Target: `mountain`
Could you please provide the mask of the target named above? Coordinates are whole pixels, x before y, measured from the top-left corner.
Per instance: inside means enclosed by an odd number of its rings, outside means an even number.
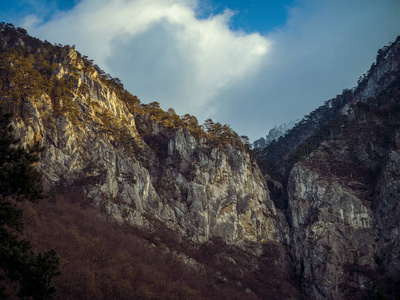
[[[60,256],[61,276],[54,281],[57,288],[56,298],[143,299],[189,298],[202,299],[347,299],[398,296],[398,219],[400,154],[399,149],[399,55],[400,39],[379,51],[376,63],[354,90],[347,90],[311,113],[283,136],[260,152],[252,153],[245,137],[241,138],[229,126],[208,120],[201,126],[193,115],[178,116],[172,108],[164,112],[157,102],[145,104],[125,90],[119,79],[106,74],[88,58],[69,46],[55,45],[30,37],[24,29],[1,23],[0,28],[0,94],[2,111],[12,113],[13,132],[23,147],[39,144],[41,151],[37,167],[43,174],[44,188],[49,197],[38,204],[26,203],[19,204],[25,212],[26,235],[37,250],[54,248]]]
[[[64,249],[84,249],[83,237],[89,239],[86,227],[77,216],[82,214],[67,204],[71,202],[84,209],[96,208],[106,219],[119,225],[122,230],[139,230],[140,245],[148,253],[154,253],[152,245],[165,255],[172,252],[174,260],[188,262],[190,270],[200,273],[198,277],[204,277],[209,287],[197,288],[197,297],[204,296],[204,290],[216,291],[211,298],[220,299],[222,290],[227,286],[246,298],[251,297],[265,298],[269,295],[282,298],[299,294],[292,281],[287,252],[283,246],[289,242],[286,218],[272,203],[263,177],[256,163],[246,151],[250,147],[228,126],[207,119],[203,130],[194,116],[186,115],[178,117],[172,108],[165,113],[156,102],[145,105],[136,97],[127,92],[118,78],[111,77],[72,47],[52,44],[30,37],[25,30],[3,23],[0,32],[1,104],[2,110],[13,114],[12,123],[15,135],[23,146],[38,144],[42,149],[38,166],[43,175],[45,189],[49,195],[49,207],[28,216],[27,223],[36,224],[44,232],[42,240],[33,231],[29,231],[38,246],[45,244],[56,249],[62,262],[82,259]],[[59,298],[72,297],[66,292],[75,290],[87,280],[94,291],[104,287],[104,273],[92,273],[98,266],[97,259],[95,265],[82,270],[81,264],[74,269],[66,263],[61,269],[61,276],[69,276],[58,283]],[[62,236],[67,232],[73,246],[64,244],[56,238],[51,242],[44,237],[55,235],[48,233],[48,227],[57,228]],[[52,211],[63,212],[63,207],[71,212],[70,216],[61,215],[72,228],[79,227],[71,238],[69,231],[60,224]],[[205,258],[214,251],[215,245],[220,245],[217,257]],[[77,272],[73,278],[83,278],[81,283],[71,279],[66,271]],[[176,283],[187,280],[184,275],[175,274]],[[152,277],[149,281],[165,293],[165,287],[159,287]],[[34,216],[42,214],[49,216],[43,221]],[[98,297],[84,289],[89,298]],[[274,274],[264,278],[256,277],[266,273]],[[121,238],[106,238],[121,243]],[[74,281],[74,290],[66,283]],[[112,252],[107,244],[104,251]],[[271,253],[279,255],[271,260]],[[153,260],[159,260],[157,251]],[[92,224],[99,224],[90,217]],[[99,283],[92,283],[94,276]],[[148,298],[145,293],[138,296]]]
[[[267,146],[259,155],[259,163],[263,168],[263,172],[270,172],[272,178],[268,185],[274,188],[274,179],[279,181],[280,191],[275,190],[275,194],[281,196],[279,205],[285,209],[292,235],[291,251],[297,275],[302,279],[302,285],[307,295],[314,299],[346,299],[380,297],[384,294],[391,299],[398,296],[399,280],[398,249],[399,195],[400,146],[399,142],[400,130],[400,78],[399,74],[400,42],[400,36],[396,41],[378,52],[377,59],[365,76],[360,78],[358,86],[352,90],[346,90],[311,113],[284,136]]]
[[[260,148],[264,148],[268,145],[273,141],[277,140],[282,136],[283,136],[299,122],[301,120],[294,120],[296,121],[291,121],[287,123],[284,123],[271,129],[266,136],[266,138],[261,137],[261,138],[253,142],[253,148],[255,149]]]
[[[277,141],[273,141],[263,150],[261,155],[267,160],[278,162],[278,164],[282,164],[289,154],[297,148],[302,143],[306,141],[311,142],[307,139],[314,135],[324,127],[328,127],[332,125],[328,122],[338,122],[338,116],[346,115],[351,108],[350,106],[359,102],[364,103],[370,98],[386,92],[389,86],[396,79],[398,68],[398,63],[397,50],[398,38],[394,43],[379,50],[376,63],[373,63],[369,71],[361,77],[358,82],[358,86],[352,89],[344,89],[342,93],[334,98],[327,101],[321,106],[306,116],[282,137]]]

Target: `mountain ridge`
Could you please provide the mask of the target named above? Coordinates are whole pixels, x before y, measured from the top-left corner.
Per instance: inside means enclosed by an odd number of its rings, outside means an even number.
[[[398,61],[392,57],[398,55],[398,50],[395,49],[400,41],[398,36],[394,42],[380,49],[376,57],[376,62],[372,64],[367,73],[360,77],[358,81],[358,85],[352,89],[344,89],[342,93],[327,101],[322,105],[307,115],[291,129],[287,131],[285,135],[281,137],[281,142],[273,141],[268,145],[262,149],[262,154],[267,160],[272,161],[283,162],[283,157],[293,150],[305,140],[311,136],[320,128],[326,124],[335,117],[337,113],[345,114],[352,104],[359,102],[364,102],[370,97],[377,94],[385,89],[396,77],[398,70]],[[388,53],[392,56],[390,63],[386,63]],[[280,145],[287,145],[288,149],[283,149]]]
[[[126,91],[118,78],[113,78],[72,47],[50,44],[28,36],[25,30],[1,23],[0,29],[1,51],[0,55],[1,103],[3,109],[13,113],[12,126],[22,145],[41,144],[39,167],[44,174],[45,187],[56,206],[69,201],[82,208],[90,207],[128,231],[137,229],[157,249],[164,253],[172,253],[175,258],[204,275],[210,274],[212,289],[218,289],[219,284],[235,289],[243,298],[255,299],[272,298],[294,298],[331,299],[374,296],[380,291],[390,297],[396,296],[396,276],[399,272],[396,261],[399,212],[396,206],[399,198],[399,138],[398,113],[399,81],[398,70],[400,38],[378,53],[378,61],[359,83],[359,89],[345,91],[316,110],[276,142],[272,143],[255,158],[249,154],[248,140],[234,132],[229,126],[208,119],[202,127],[192,115],[177,116],[173,109],[164,112],[156,102],[141,106],[140,100]],[[189,253],[190,246],[207,256],[211,252],[215,257],[215,268]],[[172,232],[189,246],[177,248],[166,240]],[[215,252],[213,246],[224,250]],[[394,212],[385,220],[388,211]]]
[[[71,47],[44,43],[30,37],[25,32],[4,24],[0,37],[9,36],[0,57],[3,108],[13,113],[12,125],[23,146],[38,143],[44,149],[40,154],[39,167],[44,175],[45,188],[55,201],[63,201],[59,190],[79,200],[79,205],[96,207],[107,218],[123,226],[132,226],[154,231],[162,224],[198,247],[211,247],[214,239],[221,239],[226,245],[239,248],[253,257],[250,268],[257,271],[264,245],[270,245],[283,253],[279,259],[284,268],[275,272],[274,278],[286,278],[289,294],[298,293],[290,282],[290,272],[285,260],[286,252],[279,241],[289,239],[287,235],[279,233],[285,226],[286,219],[274,206],[265,187],[265,182],[255,162],[246,151],[246,140],[238,136],[229,126],[208,120],[202,129],[194,116],[186,115],[179,117],[171,110],[164,112],[156,102],[141,106],[139,100],[125,91],[119,80],[104,74]],[[245,270],[241,270],[241,275],[235,280],[244,283]],[[250,286],[241,286],[242,294]],[[268,279],[271,287],[277,284]],[[235,268],[232,262],[224,262]],[[257,291],[257,285],[251,289]],[[220,257],[221,262],[227,259]]]

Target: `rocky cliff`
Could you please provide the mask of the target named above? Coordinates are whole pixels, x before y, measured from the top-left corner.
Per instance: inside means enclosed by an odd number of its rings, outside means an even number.
[[[30,37],[24,30],[2,25],[0,32],[1,45],[0,68],[1,108],[13,114],[13,125],[16,135],[26,147],[39,144],[42,148],[38,167],[42,170],[50,200],[62,192],[82,206],[93,205],[111,220],[121,225],[156,230],[160,225],[170,229],[199,248],[217,237],[225,246],[237,249],[235,256],[226,254],[224,258],[238,274],[234,283],[242,288],[248,273],[253,282],[243,286],[249,298],[262,298],[265,294],[279,299],[301,297],[290,277],[298,278],[307,299],[348,299],[378,296],[383,293],[394,298],[400,265],[398,260],[399,244],[400,155],[399,58],[400,39],[379,52],[377,62],[354,90],[347,90],[309,115],[284,137],[268,146],[257,163],[228,127],[209,122],[202,128],[193,116],[177,116],[173,110],[162,111],[157,103],[142,105],[138,99],[125,91],[118,79],[106,74],[90,60],[69,46],[53,45]],[[264,275],[271,284],[270,294],[257,293],[256,281],[265,286]],[[175,255],[198,270],[203,268],[180,252]],[[219,273],[214,277],[223,282],[228,279]],[[240,266],[240,260],[246,261],[246,270]],[[268,159],[275,162],[273,169]]]
[[[383,296],[394,297],[399,274],[398,245],[398,222],[399,218],[398,205],[400,197],[399,173],[400,99],[399,61],[400,55],[400,38],[395,43],[380,51],[376,63],[348,98],[348,102],[335,116],[331,121],[319,127],[315,134],[301,144],[293,151],[286,181],[288,208],[287,213],[292,231],[291,251],[295,262],[297,274],[302,278],[302,283],[307,295],[314,299],[348,299]]]
[[[82,195],[100,207],[113,219],[121,223],[143,225],[148,223],[147,215],[157,218],[168,226],[192,237],[196,242],[203,242],[214,236],[220,237],[228,243],[237,243],[244,239],[259,242],[271,241],[278,242],[282,239],[277,221],[279,214],[271,201],[258,167],[248,154],[229,145],[210,146],[206,138],[196,138],[185,128],[168,130],[148,115],[135,116],[112,88],[102,82],[97,70],[85,71],[83,61],[71,47],[64,47],[61,53],[53,56],[53,81],[70,80],[66,98],[55,99],[50,95],[39,90],[36,95],[28,95],[19,99],[21,103],[13,121],[16,134],[24,145],[38,144],[44,149],[41,153],[40,167],[45,175],[45,182],[49,188],[62,181],[70,185],[75,185],[84,180],[87,184],[82,185]],[[137,131],[136,122],[143,122],[143,126],[148,127],[147,137],[151,137],[151,148]],[[13,72],[14,65],[10,65],[8,71]],[[10,77],[10,86],[15,84]]]
[[[219,238],[224,244],[237,247],[255,257],[250,265],[253,271],[257,270],[266,245],[274,251],[273,265],[280,265],[276,272],[290,279],[287,252],[283,246],[290,242],[288,227],[285,215],[275,208],[264,179],[255,161],[238,141],[225,142],[214,133],[202,130],[194,116],[178,117],[172,109],[167,112],[162,111],[156,102],[143,106],[136,97],[129,94],[118,80],[105,73],[88,59],[71,47],[44,43],[31,37],[22,29],[7,25],[1,28],[1,108],[13,114],[12,123],[16,136],[26,148],[37,144],[41,147],[39,167],[44,175],[44,183],[51,200],[62,192],[83,206],[95,205],[105,216],[123,226],[142,227],[153,231],[162,224],[197,246]],[[222,131],[234,138],[238,135],[225,126]],[[291,285],[283,293],[297,293]],[[215,123],[208,122],[209,129]],[[232,259],[236,269],[237,263]]]

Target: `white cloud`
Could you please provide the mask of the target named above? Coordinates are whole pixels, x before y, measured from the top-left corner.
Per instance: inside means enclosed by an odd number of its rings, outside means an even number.
[[[266,134],[269,129],[276,125],[301,117],[322,105],[324,101],[333,98],[344,89],[354,87],[359,76],[366,72],[374,61],[377,50],[396,38],[400,31],[400,2],[396,0],[377,1],[373,0],[300,0],[289,10],[289,17],[285,26],[267,36],[272,45],[265,59],[263,69],[256,78],[230,90],[220,96],[223,100],[217,110],[224,114],[219,118],[224,122],[235,120],[234,127],[255,139]],[[237,116],[251,116],[243,119]],[[242,99],[252,99],[247,102]]]
[[[94,59],[96,64],[112,75],[120,78],[128,90],[135,94],[144,102],[159,101],[164,108],[173,107],[181,114],[188,112],[202,120],[207,117],[229,124],[241,134],[245,134],[254,139],[266,134],[271,127],[306,114],[337,94],[343,89],[352,87],[359,76],[365,73],[375,58],[376,51],[400,34],[400,4],[398,0],[297,0],[290,9],[287,24],[266,36],[231,30],[229,26],[235,16],[232,11],[226,10],[221,14],[199,19],[196,14],[201,7],[199,0],[83,0],[70,11],[58,13],[50,20],[40,25],[40,16],[30,16],[19,26],[26,27],[31,34],[55,43],[74,44],[81,53]]]
[[[226,89],[259,70],[260,62],[268,51],[269,43],[267,39],[258,34],[247,34],[243,32],[236,32],[229,29],[229,23],[234,13],[228,10],[222,14],[203,19],[196,18],[197,1],[183,0],[82,0],[73,10],[57,15],[50,21],[35,27],[35,23],[27,20],[26,25],[34,35],[56,42],[74,44],[79,51],[95,60],[100,67],[121,79],[127,88],[145,102],[157,100],[166,108],[173,107],[182,114],[187,112],[198,115],[201,119],[209,116],[210,108],[222,89]]]

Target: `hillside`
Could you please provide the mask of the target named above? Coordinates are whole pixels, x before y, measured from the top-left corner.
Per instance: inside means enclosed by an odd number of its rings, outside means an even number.
[[[38,166],[44,176],[44,186],[49,196],[48,203],[25,208],[33,211],[27,220],[37,231],[25,229],[40,249],[42,244],[55,249],[60,255],[62,280],[58,281],[59,298],[73,297],[66,291],[72,291],[72,286],[87,298],[111,298],[109,289],[115,289],[119,299],[130,298],[122,293],[116,282],[126,271],[129,276],[122,285],[132,285],[137,278],[143,276],[145,286],[137,292],[142,298],[153,298],[147,294],[156,285],[160,299],[167,294],[191,293],[195,296],[220,299],[225,289],[246,298],[290,297],[299,293],[293,284],[286,251],[283,245],[289,240],[285,216],[275,208],[258,167],[246,151],[249,147],[245,137],[241,138],[228,126],[209,120],[201,127],[194,116],[186,115],[178,117],[172,108],[165,113],[156,102],[145,105],[136,97],[127,92],[119,80],[105,73],[91,61],[69,46],[55,45],[32,38],[22,28],[15,28],[10,24],[3,24],[0,31],[1,105],[3,110],[13,114],[12,124],[22,146],[39,144],[42,149]],[[132,264],[147,269],[149,273],[117,269],[110,282],[105,281],[111,266]],[[86,213],[82,215],[78,208],[101,213],[91,226],[110,229],[87,232]],[[179,272],[161,264],[170,259],[181,262],[189,271]],[[122,253],[102,264],[102,253]],[[107,220],[119,228],[111,240],[112,227],[101,221]],[[140,257],[133,258],[130,247],[139,247]],[[159,282],[159,276],[166,278],[177,277],[176,281],[165,283]],[[79,253],[94,252],[88,263]],[[94,248],[84,240],[93,240],[93,244],[111,244]],[[206,279],[195,283],[186,282],[197,277]],[[127,243],[118,252],[113,245]],[[162,263],[155,265],[147,262],[160,259]],[[208,290],[216,295],[204,295],[204,290]],[[125,242],[122,232],[129,232]],[[75,233],[66,235],[73,227]],[[106,291],[100,292],[99,288],[104,286]],[[82,282],[76,282],[76,278],[82,278]],[[274,276],[263,276],[266,272]],[[75,275],[68,275],[73,270]],[[181,286],[182,281],[188,284]]]
[[[260,156],[265,160],[273,162],[277,165],[282,165],[285,160],[288,160],[288,155],[294,151],[300,144],[305,143],[312,147],[315,143],[311,140],[319,137],[322,131],[329,130],[329,127],[336,127],[340,125],[341,121],[341,116],[346,115],[351,108],[358,103],[364,103],[372,97],[387,93],[390,89],[390,85],[398,78],[398,48],[399,41],[397,38],[395,42],[379,50],[376,59],[367,73],[360,77],[358,81],[358,85],[352,89],[344,89],[342,93],[334,98],[327,100],[324,104],[308,114],[291,129],[286,132],[279,140],[273,141],[263,148]],[[312,150],[306,148],[306,155]]]
[[[2,110],[12,114],[13,132],[21,147],[41,146],[37,168],[43,175],[43,187],[48,196],[39,203],[23,202],[17,205],[24,210],[25,234],[38,252],[54,248],[59,255],[61,275],[54,279],[57,299],[294,299],[363,299],[385,297],[392,300],[399,296],[399,243],[400,155],[399,60],[400,38],[378,52],[377,61],[354,90],[347,90],[311,113],[284,136],[257,153],[251,153],[247,138],[238,136],[229,126],[210,120],[200,125],[192,115],[178,116],[173,109],[164,112],[157,102],[142,104],[138,98],[126,91],[118,78],[114,78],[72,47],[43,42],[28,35],[24,29],[0,23],[0,97]]]
[[[259,162],[264,172],[272,175],[269,183],[276,205],[286,210],[293,241],[291,250],[296,266],[296,272],[301,277],[306,294],[315,299],[361,299],[386,295],[389,299],[398,297],[399,276],[398,257],[398,223],[399,219],[398,204],[400,197],[399,181],[400,91],[399,61],[400,57],[400,36],[394,43],[379,50],[376,62],[353,90],[346,90],[311,113],[283,137],[266,147],[259,156]]]

